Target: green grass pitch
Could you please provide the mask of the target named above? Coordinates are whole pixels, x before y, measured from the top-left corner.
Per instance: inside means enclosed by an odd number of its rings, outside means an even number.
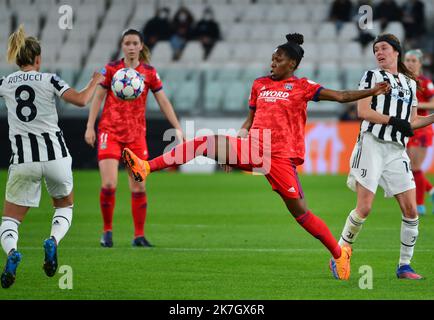
[[[282,202],[263,177],[239,173],[207,175],[189,175],[174,173],[151,174],[147,183],[149,204],[145,236],[157,247],[145,249],[131,247],[133,225],[130,210],[130,198],[125,171],[120,172],[114,220],[114,249],[101,248],[99,242],[103,222],[99,210],[99,175],[97,171],[74,171],[75,193],[74,219],[71,230],[59,246],[59,265],[71,265],[73,284],[72,290],[58,288],[62,273],[48,279],[42,271],[43,254],[42,243],[49,233],[53,211],[47,192],[43,192],[40,208],[31,210],[20,228],[19,249],[23,255],[15,283],[10,289],[0,289],[0,299],[232,299],[290,300],[295,299],[434,299],[434,214],[421,217],[419,237],[412,266],[427,279],[420,281],[396,280],[395,270],[399,255],[401,215],[396,200],[383,198],[382,189],[378,192],[371,215],[365,224],[354,249],[351,278],[348,282],[334,281],[328,268],[329,254],[320,242],[304,231],[287,212]],[[337,238],[348,214],[355,204],[355,195],[345,185],[346,176],[302,176],[301,180],[310,209],[327,223]],[[359,267],[369,265],[373,271],[373,288],[361,290]],[[0,171],[0,194],[4,194],[7,171]],[[3,253],[1,263],[6,260]],[[431,212],[431,204],[426,207]]]

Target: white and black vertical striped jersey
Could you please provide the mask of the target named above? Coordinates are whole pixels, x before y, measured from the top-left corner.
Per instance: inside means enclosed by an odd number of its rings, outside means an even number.
[[[377,82],[388,81],[391,86],[390,92],[384,95],[372,96],[371,109],[383,114],[392,116],[409,121],[409,123],[413,107],[417,107],[416,87],[416,82],[410,78],[401,73],[395,75],[380,69],[366,71],[359,84],[359,89],[366,89],[373,88]],[[370,132],[375,136],[381,140],[395,142],[405,147],[409,138],[404,136],[390,125],[384,124],[375,124],[363,119],[361,126],[360,132]]]
[[[31,71],[26,72],[18,71],[0,79],[0,97],[4,97],[8,111],[9,136],[12,150],[11,163],[15,164],[22,163],[54,160],[69,156],[69,152],[66,146],[62,133],[58,125],[58,116],[56,108],[55,99],[55,95],[60,96],[71,87],[54,74]]]

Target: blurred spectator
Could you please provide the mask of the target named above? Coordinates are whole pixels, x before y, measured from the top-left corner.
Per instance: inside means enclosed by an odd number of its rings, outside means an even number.
[[[202,19],[198,21],[194,31],[195,36],[201,43],[204,49],[204,59],[207,59],[208,56],[216,42],[220,39],[221,35],[220,34],[220,29],[218,23],[214,19],[214,14],[212,8],[208,7],[204,10]]]
[[[402,17],[402,11],[401,9],[394,0],[383,0],[378,4],[374,10],[374,20],[380,20],[380,27],[382,32],[387,26],[389,22],[396,21],[400,21]]]
[[[173,18],[172,27],[173,33],[170,40],[174,55],[174,61],[179,59],[186,44],[188,40],[192,39],[193,31],[193,26],[194,20],[193,16],[189,10],[185,7],[181,6],[175,14]]]
[[[353,103],[349,104],[347,104],[345,111],[340,115],[339,120],[342,121],[358,121],[357,109],[357,105]]]
[[[144,43],[148,46],[149,49],[152,49],[158,41],[169,40],[171,35],[171,28],[169,18],[170,13],[170,9],[166,7],[157,10],[155,16],[147,22],[143,30],[144,39]]]
[[[330,9],[329,20],[334,21],[336,25],[338,31],[340,30],[344,22],[348,22],[351,20],[353,11],[353,5],[351,1],[349,0],[335,0],[332,4]]]
[[[425,10],[424,3],[419,0],[412,0],[405,2],[402,8],[403,15],[402,20],[405,31],[405,35],[406,39],[409,43],[410,47],[419,47],[418,42],[425,32],[426,31],[425,18]]]

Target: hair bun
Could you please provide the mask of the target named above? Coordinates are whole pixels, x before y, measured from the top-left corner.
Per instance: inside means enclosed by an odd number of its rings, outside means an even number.
[[[299,45],[302,45],[304,42],[304,36],[302,34],[296,33],[286,34],[286,38],[288,42],[293,42]]]

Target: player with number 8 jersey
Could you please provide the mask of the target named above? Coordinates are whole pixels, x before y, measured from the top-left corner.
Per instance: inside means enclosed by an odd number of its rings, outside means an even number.
[[[4,97],[8,112],[9,134],[12,149],[2,221],[0,228],[0,243],[8,257],[1,278],[2,288],[9,288],[15,281],[17,267],[21,260],[21,253],[17,251],[18,228],[30,207],[38,207],[41,194],[41,181],[45,180],[48,192],[52,198],[55,209],[50,237],[43,244],[45,255],[43,268],[49,278],[55,275],[57,268],[57,246],[69,230],[72,220],[73,196],[73,183],[71,165],[72,160],[58,124],[58,118],[55,100],[55,96],[83,108],[91,98],[97,86],[105,77],[96,72],[86,88],[78,92],[54,74],[40,72],[41,62],[41,46],[35,37],[26,37],[22,24],[10,37],[8,45],[8,61],[16,63],[20,70],[0,79],[0,97]]]

